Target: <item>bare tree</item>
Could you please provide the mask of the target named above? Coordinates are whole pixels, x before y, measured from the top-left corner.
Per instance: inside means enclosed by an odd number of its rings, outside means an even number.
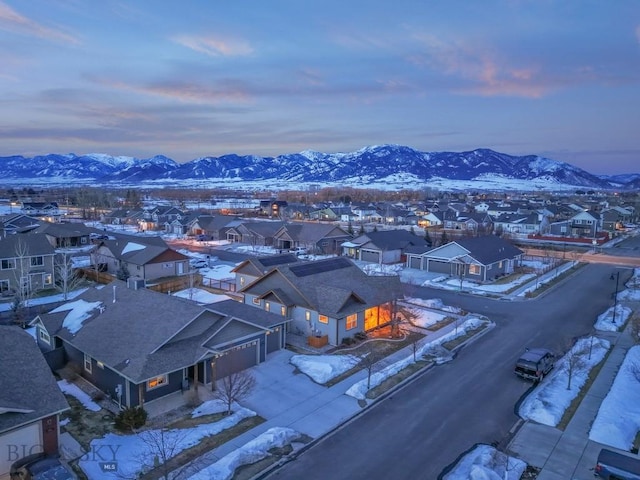
[[[63,295],[63,299],[66,301],[70,292],[78,288],[82,281],[81,277],[73,267],[71,256],[65,252],[64,253],[58,254],[55,266],[56,278],[56,287]]]
[[[360,358],[360,363],[367,372],[367,390],[370,389],[371,381],[371,377],[375,370],[377,366],[379,361],[383,358],[379,352],[375,348],[372,342],[363,343],[363,347],[365,352]]]
[[[218,381],[216,390],[212,392],[214,398],[225,403],[227,407],[227,415],[230,415],[233,403],[238,402],[252,393],[255,387],[256,383],[255,379],[250,371],[246,370],[241,371],[229,374]]]
[[[13,321],[20,326],[24,326],[26,322],[27,307],[28,301],[33,295],[30,283],[29,275],[31,258],[29,255],[29,250],[26,243],[21,240],[16,243],[15,250],[15,258],[6,261],[13,262],[15,283],[14,294],[11,306]]]
[[[585,352],[584,348],[578,349],[574,347],[569,349],[567,353],[564,358],[564,363],[563,367],[565,372],[567,375],[567,390],[571,390],[571,384],[574,374],[581,369],[585,368],[586,364],[584,358]]]

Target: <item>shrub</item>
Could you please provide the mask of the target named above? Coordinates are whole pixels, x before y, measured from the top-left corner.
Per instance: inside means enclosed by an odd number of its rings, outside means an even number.
[[[342,339],[342,344],[346,346],[348,346],[353,344],[356,342],[353,338],[349,337],[346,337]]]
[[[105,393],[99,390],[92,394],[92,400],[96,402],[99,402],[105,399]]]
[[[364,332],[357,332],[354,336],[355,339],[361,341],[363,341],[367,339],[368,338],[366,333]]]
[[[115,428],[121,431],[127,432],[141,427],[146,423],[147,417],[147,412],[141,407],[138,406],[134,407],[130,407],[123,410],[115,417]]]

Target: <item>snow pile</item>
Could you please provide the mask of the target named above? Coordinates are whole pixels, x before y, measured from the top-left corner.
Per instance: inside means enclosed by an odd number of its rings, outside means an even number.
[[[440,345],[455,338],[466,335],[467,331],[476,329],[488,323],[487,321],[474,317],[468,317],[458,328],[446,334],[439,338],[420,346],[416,354],[416,359],[421,357],[436,345]],[[379,385],[386,379],[396,374],[414,362],[414,355],[412,354],[404,359],[394,363],[371,375],[369,388],[373,388]],[[368,391],[367,384],[368,379],[366,378],[351,386],[345,393],[357,399],[364,400]]]
[[[556,363],[555,370],[539,385],[531,392],[521,404],[518,412],[520,417],[550,426],[557,426],[566,410],[585,384],[592,368],[602,361],[611,346],[609,341],[595,337],[589,337],[578,340],[567,354]],[[571,379],[571,389],[567,389],[569,382],[568,368],[570,363],[574,364]],[[591,358],[588,356],[591,349]]]
[[[600,408],[592,426],[589,436],[591,440],[623,450],[629,451],[633,446],[635,438],[640,428],[640,345],[630,348],[618,372],[610,391],[602,402]]]
[[[487,445],[477,445],[473,450],[465,455],[449,473],[444,476],[443,480],[519,480],[526,468],[527,464],[521,460],[508,456],[492,447]]]
[[[410,298],[405,298],[405,302],[416,305],[432,309],[441,310],[447,312],[456,314],[460,314],[463,312],[462,308],[454,306],[445,305],[442,300],[438,298],[428,299],[409,297]]]
[[[366,264],[361,266],[361,268],[367,275],[372,276],[394,276],[399,275],[399,272],[405,267],[401,264]]]
[[[227,480],[233,477],[235,471],[238,467],[254,463],[268,456],[270,448],[281,448],[299,439],[301,435],[297,432],[289,428],[277,427],[273,427],[263,433],[250,442],[228,454],[217,462],[202,470],[196,474],[190,477],[190,480]]]
[[[619,292],[617,297],[618,301],[640,301],[640,285],[633,289],[629,289]]]
[[[225,412],[226,412],[228,408],[227,403],[217,399],[204,402],[191,413],[192,419],[193,418]],[[237,411],[243,408],[234,401],[232,404],[232,411]]]
[[[66,311],[69,311],[64,320],[62,326],[68,329],[74,336],[80,329],[84,321],[90,318],[94,309],[98,309],[102,304],[101,302],[88,302],[84,300],[78,300],[64,304],[50,311],[50,313],[58,313]]]
[[[314,381],[319,384],[324,384],[335,377],[340,375],[357,365],[359,361],[358,357],[351,355],[295,355],[290,358],[290,362]]]
[[[209,304],[219,302],[224,300],[228,300],[230,297],[223,295],[210,293],[209,291],[203,289],[195,288],[189,288],[184,290],[179,291],[173,294],[174,296],[190,300],[195,302],[199,304]]]
[[[631,278],[626,282],[625,286],[629,289],[640,289],[640,267],[634,268],[634,272]]]
[[[91,441],[90,452],[102,452],[102,455],[86,455],[80,458],[79,465],[89,480],[136,478],[138,472],[147,471],[154,466],[154,458],[163,455],[175,456],[184,450],[198,444],[206,437],[217,434],[226,429],[233,427],[242,420],[256,415],[256,413],[246,408],[240,408],[218,422],[201,424],[194,427],[183,429],[147,430],[139,434],[121,435],[112,433]],[[104,471],[103,467],[106,460],[111,460],[111,453],[117,465],[116,471]],[[159,445],[165,445],[163,452],[158,452]]]
[[[624,325],[632,312],[631,309],[618,303],[615,307],[611,307],[598,317],[594,325],[597,330],[606,331],[618,331],[620,327]]]
[[[61,380],[57,382],[57,383],[61,391],[65,394],[75,397],[88,410],[96,412],[101,410],[101,407],[95,402],[91,398],[88,394],[83,391],[76,385],[69,382],[65,380]]]

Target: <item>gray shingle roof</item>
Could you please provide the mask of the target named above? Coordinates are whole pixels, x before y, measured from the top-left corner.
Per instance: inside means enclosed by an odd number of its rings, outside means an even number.
[[[493,235],[482,236],[459,239],[454,242],[456,243],[469,251],[469,255],[484,265],[488,265],[506,259],[510,259],[523,254],[524,252],[507,241],[500,237]]]
[[[53,255],[55,251],[54,247],[49,243],[45,234],[16,234],[0,239],[0,258],[15,258],[20,250],[24,248],[24,253],[28,256]]]
[[[387,251],[390,250],[402,250],[411,246],[419,246],[428,245],[424,237],[419,236],[405,230],[388,230],[386,231],[370,232],[362,235],[353,240],[353,242],[363,245],[370,242],[374,246],[381,250]]]
[[[0,408],[17,409],[28,411],[24,413],[16,413],[12,412],[0,413],[0,433],[5,431],[36,420],[69,409],[68,405],[33,337],[18,327],[10,326],[0,326],[0,397]]]

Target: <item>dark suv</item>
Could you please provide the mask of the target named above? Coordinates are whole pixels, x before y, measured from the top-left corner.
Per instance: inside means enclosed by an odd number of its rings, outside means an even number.
[[[640,479],[640,460],[636,458],[618,453],[607,449],[602,449],[598,457],[594,473],[597,477],[607,480],[636,480]]]
[[[527,349],[523,355],[517,360],[515,367],[515,373],[522,378],[539,382],[543,379],[545,375],[549,373],[554,366],[555,362],[555,355],[549,350],[542,348],[534,348],[530,349]]]

